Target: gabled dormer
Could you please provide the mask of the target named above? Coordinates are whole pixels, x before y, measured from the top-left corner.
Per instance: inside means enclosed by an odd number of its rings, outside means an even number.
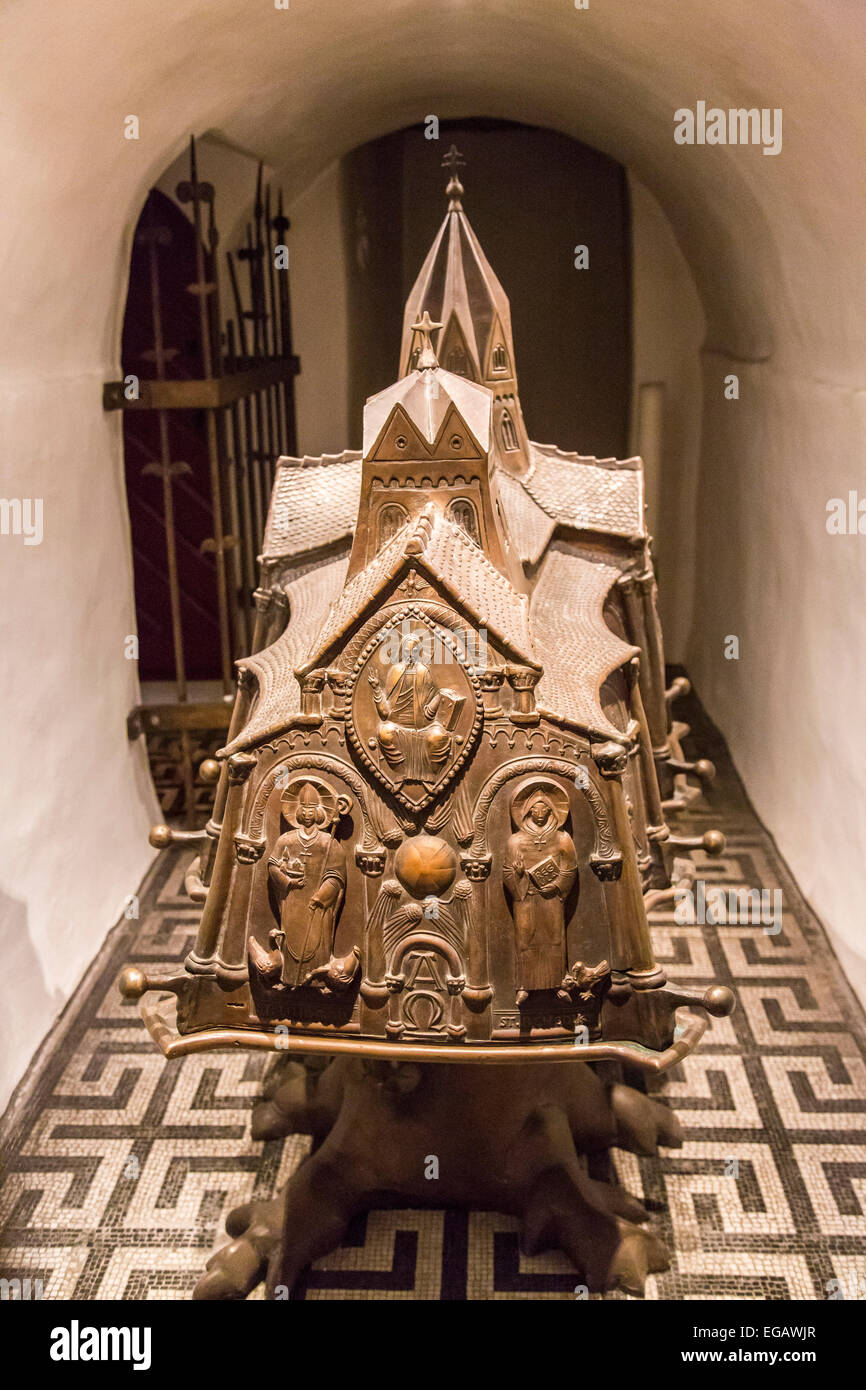
[[[349,580],[366,568],[402,525],[420,515],[430,505],[463,531],[503,576],[521,592],[526,582],[517,552],[508,534],[495,480],[491,478],[490,456],[493,448],[494,400],[491,390],[440,368],[430,337],[440,326],[425,313],[411,328],[420,345],[417,368],[381,393],[370,398],[365,407],[360,511],[348,573]]]

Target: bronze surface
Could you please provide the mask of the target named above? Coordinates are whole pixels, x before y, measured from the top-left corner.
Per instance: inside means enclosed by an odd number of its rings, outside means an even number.
[[[144,1012],[150,1030],[168,1056],[221,1046],[332,1054],[346,1060],[348,1083],[332,1118],[339,1134],[370,1087],[352,1065],[415,1067],[431,1109],[419,1122],[432,1127],[444,1099],[438,1063],[462,1062],[460,1090],[474,1097],[476,1126],[519,1148],[538,1119],[523,1070],[501,1118],[497,1063],[568,1062],[574,1081],[551,1082],[551,1103],[568,1109],[581,1094],[596,1148],[613,1141],[609,1096],[587,1063],[615,1059],[647,1071],[664,1071],[695,1047],[706,1024],[682,1004],[724,1016],[735,1006],[729,989],[697,995],[670,987],[652,952],[645,905],[690,880],[690,861],[677,858],[664,812],[690,771],[670,717],[649,541],[643,525],[641,461],[587,460],[530,444],[521,420],[507,302],[465,220],[453,153],[447,219],[407,306],[403,377],[366,403],[363,454],[281,462],[267,524],[253,653],[239,662],[239,691],[221,761],[214,811],[189,885],[203,907],[196,944],[179,975],[163,981],[127,971],[121,986],[130,998],[160,987],[176,997]],[[419,1185],[405,1173],[406,1116],[374,1102],[361,1127],[370,1144],[346,1154],[341,1181],[353,1185],[352,1210],[393,1180],[415,1198]],[[645,1233],[619,1229],[610,1193],[598,1238],[608,1254],[591,1278],[635,1288],[662,1256]],[[453,302],[431,314],[435,269],[446,239],[453,259],[464,247],[487,291],[486,308],[455,272]],[[256,1240],[216,1263],[221,1276],[203,1283],[214,1296],[235,1296],[264,1270]],[[268,1287],[311,1255],[307,1242],[273,1228],[265,1243],[281,1252]],[[576,1216],[575,1236],[549,1211],[537,1221],[577,1259],[596,1218]],[[575,1212],[593,1204],[574,1174],[574,1150],[555,1142],[547,1157],[564,1168]],[[453,1139],[453,1158],[467,1194],[473,1167],[472,1129]],[[310,1203],[309,1170],[284,1195],[286,1226],[296,1190]],[[473,1189],[475,1201],[498,1201],[501,1174]],[[331,477],[345,485],[333,524],[326,525]],[[518,1208],[535,1211],[530,1162]],[[324,1212],[322,1232],[308,1222],[313,1245],[340,1224]],[[442,369],[438,358],[449,343],[463,372]],[[469,1081],[481,1063],[490,1083]],[[383,1145],[395,1158],[373,1160]]]

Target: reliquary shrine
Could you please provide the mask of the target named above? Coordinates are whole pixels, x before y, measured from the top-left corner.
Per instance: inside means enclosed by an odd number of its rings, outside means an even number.
[[[369,1088],[389,1063],[417,1095],[439,1150],[444,1126],[454,1131],[521,1134],[540,1095],[565,1106],[585,1149],[617,1143],[646,1152],[675,1139],[668,1111],[627,1088],[603,1086],[583,1063],[614,1059],[662,1072],[695,1046],[706,1026],[705,1013],[729,1014],[734,996],[719,986],[700,994],[671,986],[653,954],[646,912],[695,874],[688,848],[718,852],[725,842],[715,831],[691,841],[673,834],[667,820],[696,793],[687,776],[712,777],[710,763],[686,764],[669,704],[687,683],[666,687],[640,459],[602,460],[532,443],[521,411],[509,303],[464,214],[456,151],[451,153],[447,213],[406,305],[398,380],[365,403],[362,452],[280,460],[264,536],[254,652],[239,663],[237,695],[210,822],[200,834],[156,828],[153,842],[198,841],[186,886],[202,909],[196,942],[179,975],[159,980],[129,968],[120,983],[128,997],[161,991],[142,1007],[149,1030],[167,1055],[230,1046],[334,1057],[318,1101],[301,1103],[291,1078],[261,1108],[253,1132],[261,1137],[305,1128],[321,1137],[353,1094],[359,1107],[355,1127],[382,1168],[381,1190],[424,1201],[402,1131],[399,1098]],[[376,1200],[357,1155],[339,1160],[338,1213],[322,1218],[309,1185],[328,1143],[299,1169],[282,1201],[255,1228],[271,1236],[238,1240],[203,1280],[201,1296],[242,1297],[270,1263],[269,1281],[291,1282],[306,1259],[333,1246],[350,1211]],[[658,1246],[621,1237],[623,1218],[645,1220],[612,1199],[594,1283],[640,1290],[647,1269],[665,1266]],[[533,1211],[532,1162],[518,1186],[480,1180],[464,1141],[451,1165],[464,1178],[438,1187],[437,1198]],[[599,1212],[570,1165],[568,1184],[590,1227],[552,1237],[579,1263]]]
[[[280,461],[264,539],[257,650],[239,664],[239,689],[213,811],[187,887],[204,906],[196,944],[180,978],[146,983],[176,993],[177,1039],[204,1044],[282,1029],[309,1043],[397,1057],[441,1048],[569,1047],[618,1041],[663,1053],[675,1044],[678,995],[653,959],[643,896],[669,891],[679,842],[666,824],[666,809],[687,798],[685,773],[712,774],[710,764],[684,764],[667,692],[639,460],[595,460],[529,441],[519,398],[509,305],[462,208],[462,187],[452,171],[448,211],[406,306],[400,378],[365,405],[362,453]],[[722,846],[712,831],[699,842],[712,852]]]

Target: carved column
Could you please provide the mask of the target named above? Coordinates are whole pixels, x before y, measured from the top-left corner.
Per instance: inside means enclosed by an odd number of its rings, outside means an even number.
[[[385,1030],[388,1037],[401,1038],[404,1029],[401,1017],[401,995],[405,985],[405,973],[393,974],[386,975],[386,984],[389,994],[389,1015]]]
[[[216,851],[222,825],[229,785],[229,775],[228,760],[222,760],[212,813],[206,827],[208,840],[201,857],[200,877],[206,887],[211,882]],[[252,672],[244,667],[240,667],[237,680],[237,693],[225,745],[230,745],[246,723],[257,682]]]
[[[611,882],[607,891],[611,917],[611,965],[613,971],[625,976],[634,989],[653,988],[665,983],[665,975],[654,959],[622,781],[628,760],[628,751],[617,743],[609,742],[593,749],[593,757],[607,786],[615,834],[622,852],[622,871],[618,880]]]
[[[502,717],[504,713],[501,703],[501,693],[507,670],[502,666],[491,666],[479,671],[479,682],[482,693],[485,720],[490,720]]]
[[[628,637],[647,657],[640,670],[640,680],[654,756],[659,762],[669,758],[668,733],[669,722],[665,690],[664,672],[657,618],[653,608],[651,623],[647,622],[646,574],[638,575],[632,572],[623,575],[617,583],[623,598]],[[651,571],[648,579],[652,583]]]
[[[466,878],[455,885],[455,899],[459,894],[465,904],[462,916],[464,924],[466,945],[466,969],[467,979],[463,991],[464,1017],[468,1036],[472,1039],[486,1039],[492,1035],[492,1019],[490,1007],[495,993],[489,979],[489,967],[487,933],[489,921],[489,908],[486,880],[475,890]]]
[[[670,729],[670,715],[665,695],[666,685],[661,627],[657,607],[657,585],[652,568],[647,568],[637,579],[642,602],[644,628],[646,635],[646,655],[648,698],[652,704],[654,720],[659,721],[659,727],[667,733]]]
[[[509,665],[505,669],[506,678],[514,693],[514,706],[509,714],[514,723],[529,725],[538,723],[541,717],[535,707],[535,688],[542,674],[540,670],[523,665]]]
[[[299,725],[314,727],[323,723],[322,694],[326,679],[326,670],[320,669],[308,673],[301,680],[301,712],[296,717],[294,722]]]
[[[227,761],[228,785],[222,831],[213,868],[211,886],[203,910],[195,945],[186,960],[186,968],[190,973],[199,975],[216,973],[215,953],[224,913],[231,910],[230,893],[231,880],[236,860],[235,855],[234,836],[240,824],[245,784],[257,761],[253,755],[241,753],[231,756]]]
[[[267,639],[267,645],[271,645],[281,636],[287,625],[289,616],[289,600],[284,590],[280,588],[274,588],[271,593],[270,621],[268,626]]]
[[[465,979],[464,975],[454,976],[449,973],[446,976],[446,985],[449,997],[449,1018],[445,1030],[452,1039],[460,1039],[466,1035],[466,1028],[462,1021],[462,1007],[461,996],[465,987]]]
[[[389,904],[393,905],[400,897],[400,885],[395,879],[382,882],[378,898],[368,907],[364,941],[364,972],[360,988],[361,1006],[361,1026],[375,1033],[383,1030],[383,1021],[381,1011],[389,1000],[390,990],[386,973],[386,958],[383,939],[383,924]],[[384,865],[374,864],[371,856],[355,857],[368,883],[374,874],[381,873]]]
[[[267,643],[267,637],[270,624],[270,614],[273,594],[273,590],[260,587],[255,590],[253,596],[256,612],[252,643],[252,653],[259,652]]]
[[[348,693],[349,681],[348,673],[339,668],[329,668],[325,673],[328,685],[332,695],[332,705],[330,711],[330,717],[335,720],[344,720],[346,716],[346,698]]]
[[[667,872],[661,848],[661,844],[669,838],[670,830],[665,822],[658,782],[657,769],[651,746],[649,730],[639,682],[639,669],[635,669],[632,679],[631,692],[631,713],[639,728],[638,744],[643,786],[646,800],[646,833],[654,865],[662,881],[667,881]],[[633,667],[640,668],[637,660]]]

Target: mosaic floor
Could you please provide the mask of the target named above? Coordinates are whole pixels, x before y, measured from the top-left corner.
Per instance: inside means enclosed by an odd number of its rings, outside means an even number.
[[[681,926],[669,910],[652,916],[657,955],[673,980],[698,988],[714,979],[736,987],[741,1005],[732,1018],[713,1021],[701,1047],[660,1088],[687,1128],[686,1146],[655,1160],[616,1153],[620,1178],[649,1208],[673,1255],[671,1271],[648,1280],[647,1297],[661,1299],[866,1297],[866,1023],[817,924],[746,800],[719,736],[693,706],[683,712],[699,735],[692,745],[717,762],[719,775],[710,792],[677,823],[692,834],[718,824],[729,840],[721,861],[697,856],[705,880],[783,891],[782,931],[771,937],[759,925]],[[41,1280],[44,1298],[185,1299],[221,1233],[226,1211],[253,1196],[269,1196],[306,1153],[307,1139],[252,1143],[248,1123],[266,1064],[263,1057],[210,1055],[165,1062],[149,1041],[134,1006],[121,1003],[114,984],[121,965],[178,966],[191,944],[197,913],[182,894],[186,851],[161,855],[141,892],[141,919],[116,927],[27,1080],[4,1131],[5,1169],[0,1190],[0,1277]],[[521,1256],[513,1219],[491,1213],[391,1210],[358,1221],[348,1244],[310,1269],[293,1296],[298,1299],[573,1299],[576,1277],[562,1255]]]

